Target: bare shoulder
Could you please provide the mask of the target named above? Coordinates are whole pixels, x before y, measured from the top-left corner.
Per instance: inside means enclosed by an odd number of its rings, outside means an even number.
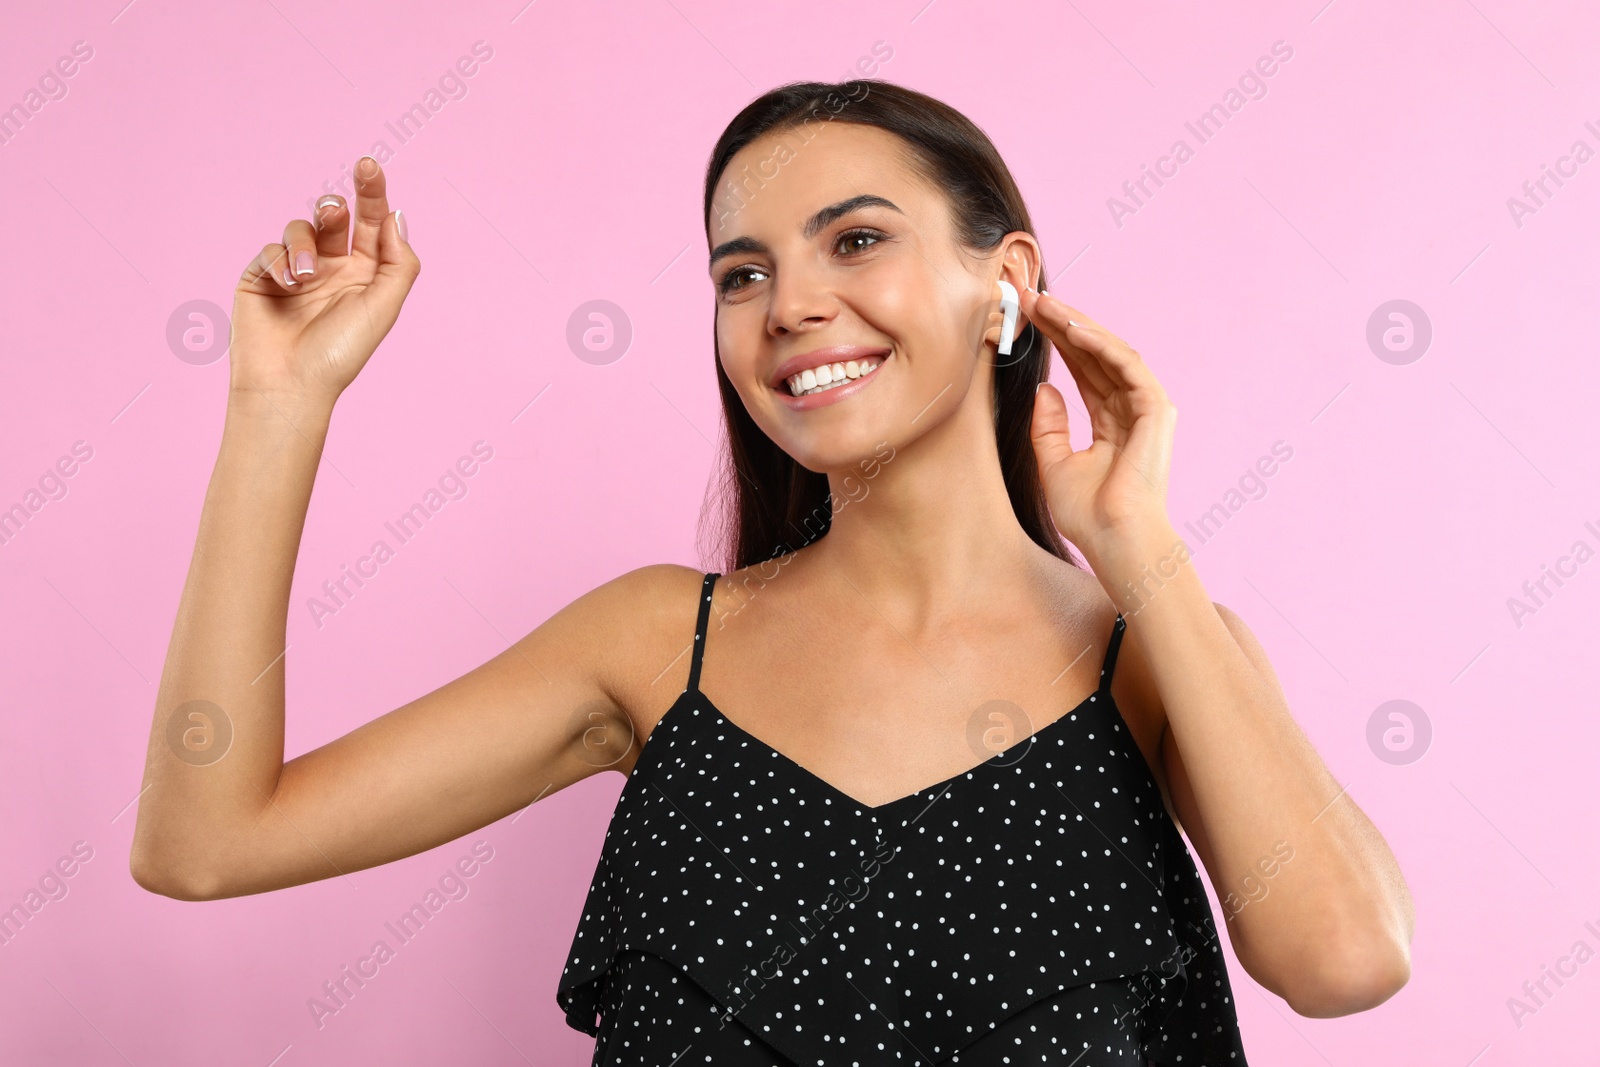
[[[606,767],[628,775],[646,736],[687,685],[703,572],[681,564],[663,563],[647,565],[622,574],[581,598],[592,621],[591,636],[610,648],[602,685],[619,714],[613,726],[623,735],[606,739],[606,750],[619,756]]]
[[[691,634],[697,603],[697,594],[704,576],[702,572],[684,565],[669,563],[645,565],[623,573],[596,588],[582,598],[599,616],[611,618],[623,631],[631,633],[636,625],[650,630],[654,624],[682,616],[686,610],[690,618]]]
[[[1137,628],[1129,618],[1121,640],[1112,676],[1112,698],[1131,734],[1161,788],[1167,788],[1162,773],[1161,741],[1166,725],[1166,717],[1146,654],[1137,636]],[[1058,594],[1072,614],[1083,621],[1085,640],[1097,642],[1096,648],[1107,648],[1118,612],[1117,606],[1094,574],[1063,560],[1053,560],[1051,570]]]

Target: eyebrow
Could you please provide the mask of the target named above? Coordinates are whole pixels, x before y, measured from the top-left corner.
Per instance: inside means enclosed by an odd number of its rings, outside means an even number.
[[[865,207],[882,207],[903,215],[904,213],[897,205],[883,197],[871,194],[862,194],[825,207],[814,213],[806,222],[802,229],[803,236],[809,239],[842,216]],[[742,236],[716,246],[710,255],[708,269],[714,268],[718,260],[731,255],[746,254],[767,254],[770,250],[765,243],[753,237]]]

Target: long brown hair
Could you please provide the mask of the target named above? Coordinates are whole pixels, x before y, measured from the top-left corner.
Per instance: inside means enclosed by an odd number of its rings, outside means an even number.
[[[796,82],[777,87],[748,104],[725,128],[710,157],[705,175],[704,212],[709,246],[713,200],[725,169],[735,153],[771,130],[803,129],[813,122],[847,122],[878,127],[898,135],[908,146],[913,165],[947,195],[959,242],[977,252],[990,251],[1011,231],[1033,231],[1028,209],[1005,163],[983,131],[956,110],[925,94],[878,79],[860,79],[837,83]],[[784,556],[824,535],[830,527],[833,508],[827,474],[808,470],[787,454],[756,425],[723,369],[714,336],[714,358],[727,434],[718,487],[725,500],[718,553],[725,573]],[[996,366],[997,444],[1005,485],[1018,521],[1034,542],[1075,566],[1082,566],[1053,525],[1040,481],[1029,429],[1036,387],[1043,380],[1052,346],[1031,322],[1014,342],[1011,362]]]

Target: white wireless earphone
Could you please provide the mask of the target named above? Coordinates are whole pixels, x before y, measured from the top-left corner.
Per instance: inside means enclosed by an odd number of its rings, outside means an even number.
[[[1012,284],[1004,280],[999,280],[998,284],[1002,292],[1001,307],[1003,318],[998,353],[1002,355],[1010,355],[1015,334],[1019,308],[1019,294]]]

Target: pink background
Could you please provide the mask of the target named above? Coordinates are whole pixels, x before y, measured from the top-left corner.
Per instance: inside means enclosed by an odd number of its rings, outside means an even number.
[[[98,1064],[587,1064],[593,1040],[565,1027],[552,997],[621,777],[602,774],[444,847],[378,869],[258,897],[185,904],[142,891],[126,870],[153,699],[221,430],[228,361],[182,361],[166,341],[169,317],[192,299],[227,307],[244,264],[378,138],[390,143],[391,204],[404,209],[425,268],[395,331],[339,405],[311,509],[290,608],[290,756],[317,746],[470,670],[594,585],[650,561],[703,565],[696,528],[719,436],[700,198],[706,156],[725,123],[757,93],[794,78],[841,79],[880,41],[894,52],[876,73],[947,100],[990,132],[1028,198],[1058,291],[1132,342],[1181,409],[1169,507],[1180,532],[1218,502],[1234,514],[1195,554],[1210,596],[1243,614],[1269,651],[1300,724],[1397,853],[1418,906],[1411,984],[1378,1010],[1330,1021],[1300,1018],[1228,960],[1253,1064],[1545,1064],[1594,1048],[1600,962],[1590,961],[1519,1027],[1506,1002],[1581,941],[1600,951],[1600,869],[1595,846],[1595,670],[1600,561],[1590,560],[1519,627],[1506,603],[1581,540],[1600,548],[1594,307],[1600,160],[1589,160],[1518,226],[1506,202],[1600,125],[1599,13],[1582,3],[1221,4],[782,3],[334,5],[288,0],[237,5],[111,0],[9,11],[0,41],[0,107],[19,102],[78,40],[93,54],[0,150],[5,389],[0,394],[0,509],[20,502],[79,440],[93,455],[1,550],[0,907],[11,907],[81,840],[93,856],[0,952],[0,1062]],[[413,543],[320,629],[305,603],[481,439],[494,455]],[[494,852],[456,900],[319,1029],[306,1003],[480,841]],[[631,347],[606,366],[577,359],[565,338],[573,310],[595,298],[615,302],[633,325]],[[1422,758],[1389,763],[1367,739],[1375,709],[1397,698],[1415,703],[1433,731]],[[1208,144],[1185,130],[1279,40],[1294,52]],[[494,53],[407,144],[385,129],[480,40]],[[1367,342],[1369,318],[1399,298],[1431,322],[1432,345],[1388,363]],[[1119,227],[1106,204],[1182,136],[1197,152]],[[1293,450],[1253,498],[1228,494],[1278,441]]]

